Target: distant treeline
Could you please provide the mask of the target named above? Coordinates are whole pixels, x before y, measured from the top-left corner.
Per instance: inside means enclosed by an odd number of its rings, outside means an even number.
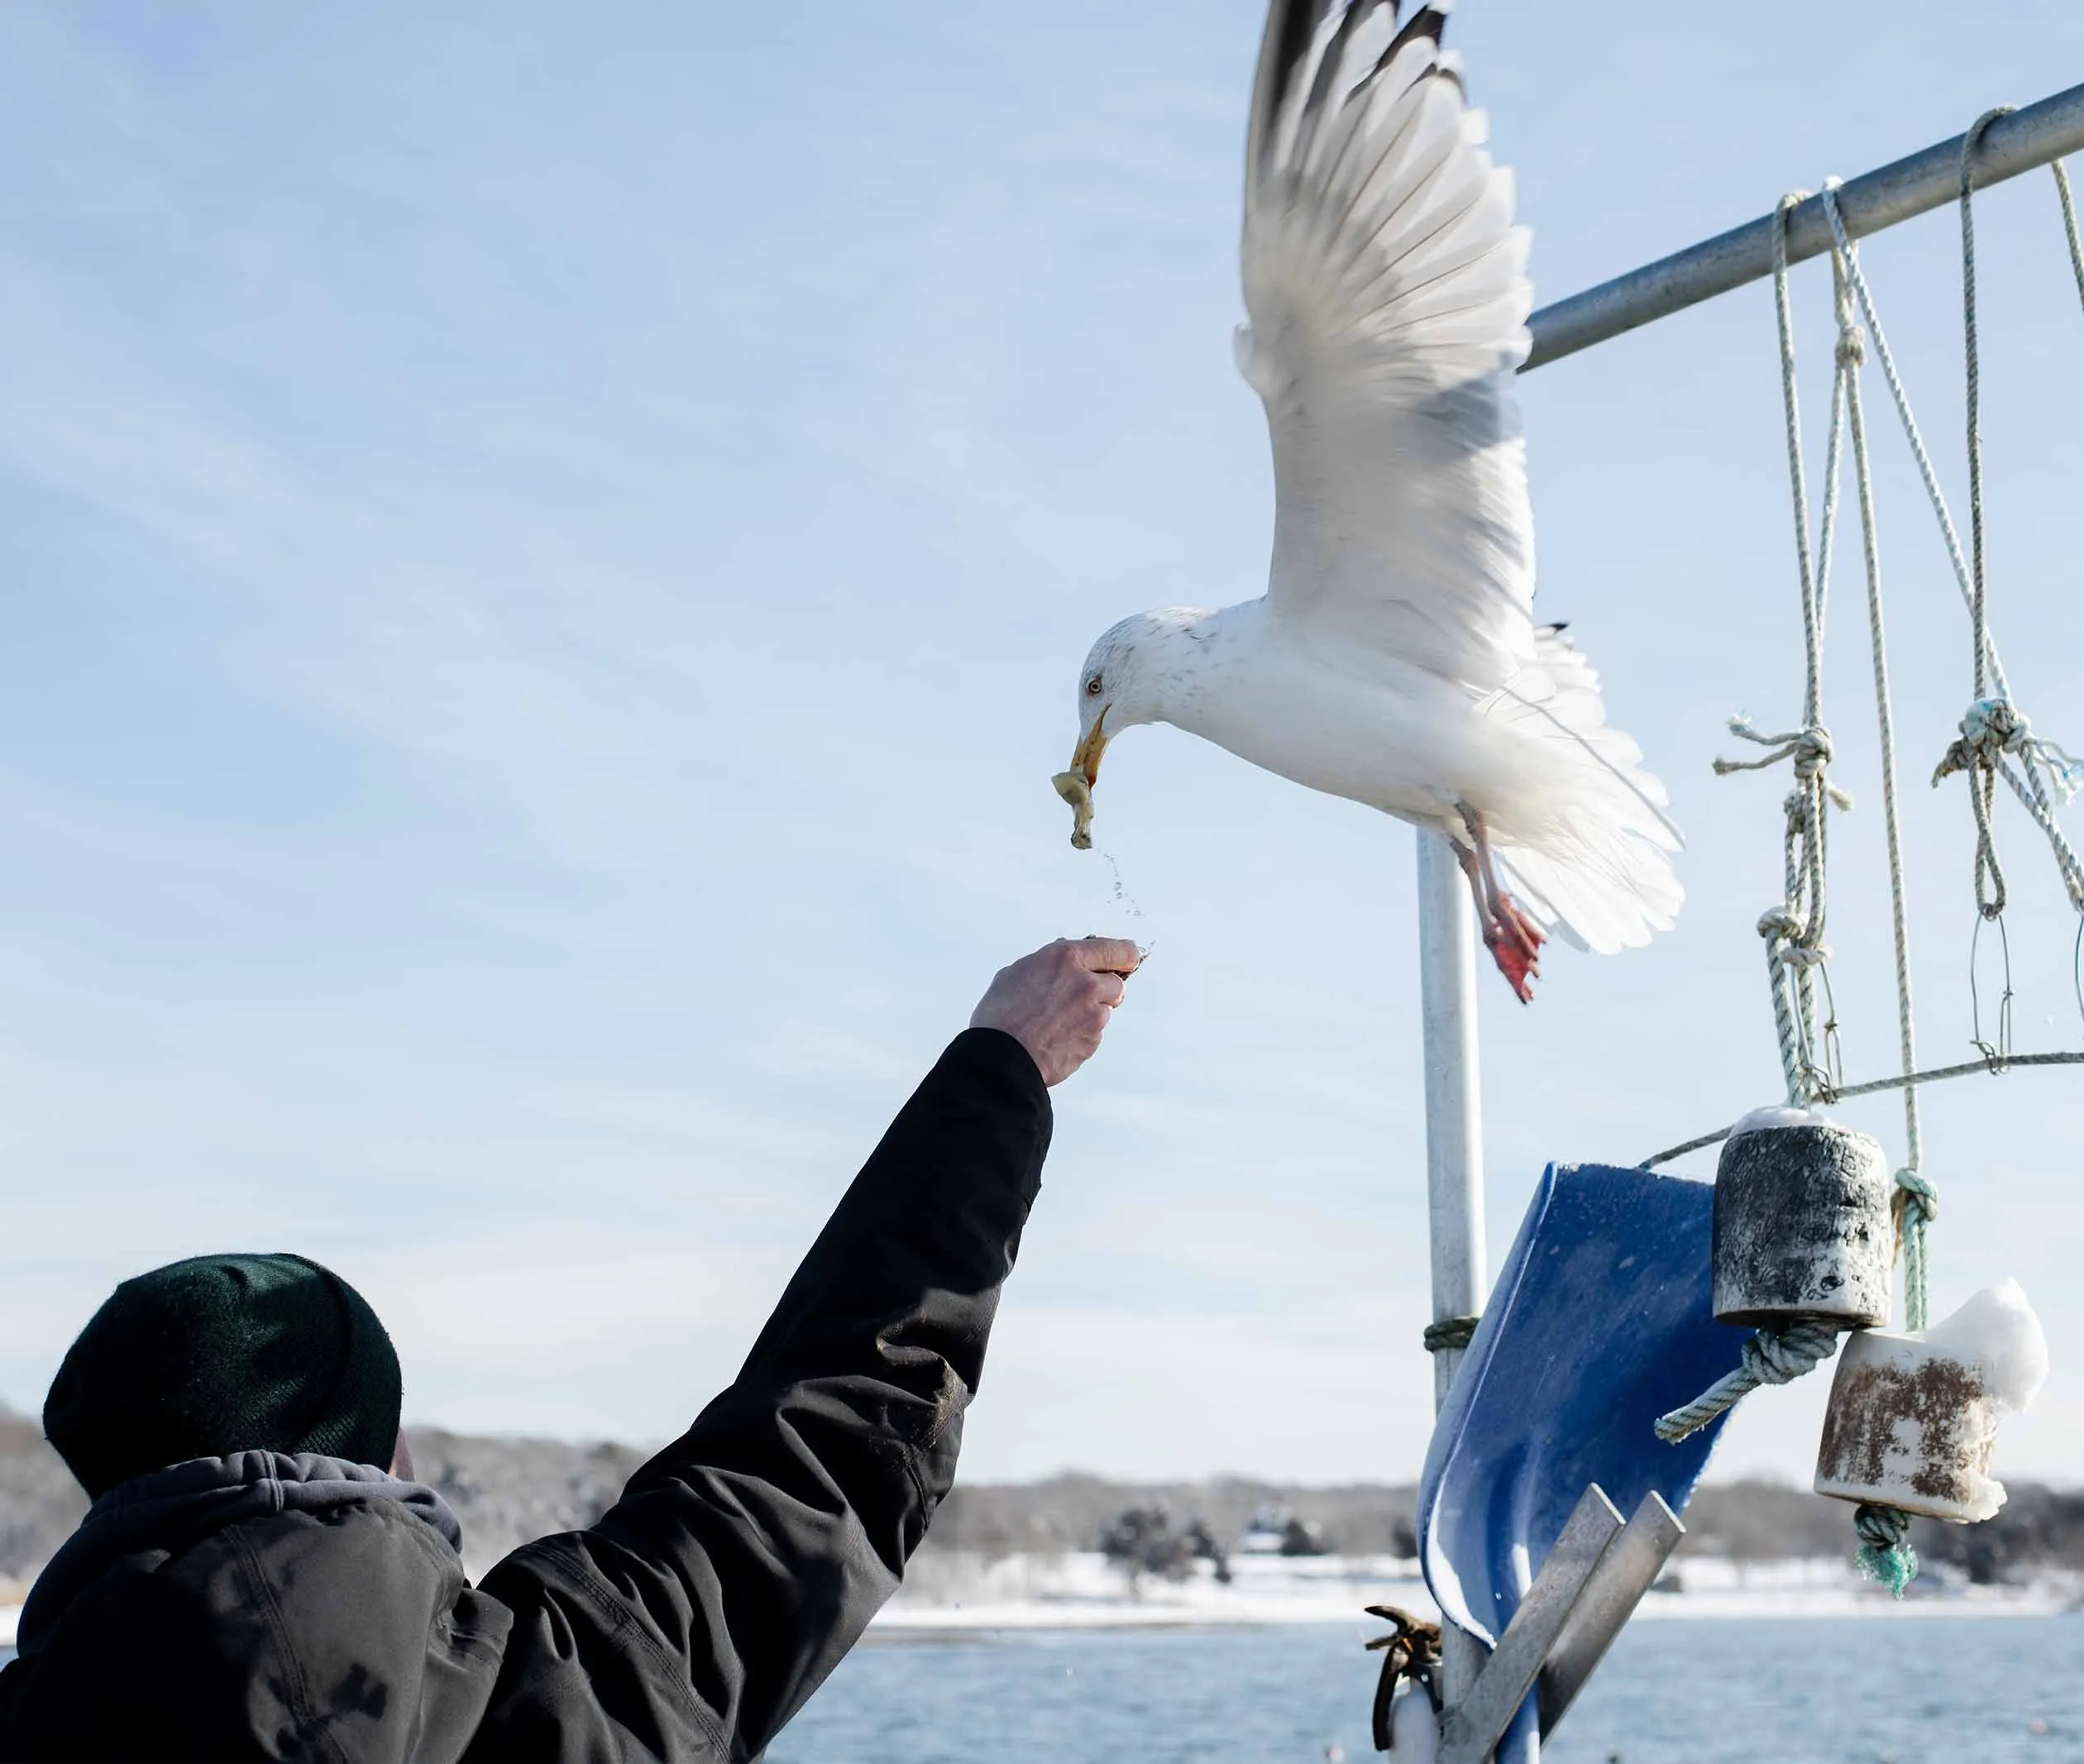
[[[1197,1522],[1228,1549],[1256,1513],[1279,1508],[1316,1529],[1326,1547],[1342,1553],[1409,1556],[1414,1551],[1412,1488],[1368,1484],[1306,1486],[1225,1476],[1197,1482],[1131,1483],[1069,1473],[1032,1484],[960,1485],[941,1506],[925,1548],[993,1558],[1093,1550],[1125,1512],[1162,1508],[1183,1527]],[[462,1521],[467,1564],[478,1573],[528,1539],[589,1524],[611,1503],[646,1454],[626,1446],[464,1436],[417,1428],[409,1433],[418,1476],[441,1491]],[[1851,1508],[1785,1484],[1750,1480],[1702,1489],[1685,1514],[1689,1533],[1681,1551],[1745,1562],[1850,1556]],[[2084,1571],[2084,1494],[2012,1481],[2008,1504],[1994,1521],[1967,1527],[1919,1523],[1913,1541],[1927,1560],[1953,1564],[1980,1584],[2023,1580],[2048,1566]],[[14,1582],[17,1595],[80,1519],[86,1502],[32,1420],[0,1409],[0,1583]]]

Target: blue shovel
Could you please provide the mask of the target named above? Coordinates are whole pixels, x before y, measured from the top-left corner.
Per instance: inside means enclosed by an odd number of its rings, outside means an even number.
[[[1482,1675],[1442,1723],[1441,1758],[1532,1759],[1675,1546],[1683,1529],[1677,1523],[1719,1432],[1720,1419],[1675,1445],[1657,1439],[1652,1424],[1737,1366],[1747,1331],[1714,1322],[1710,1292],[1712,1184],[1638,1169],[1567,1164],[1546,1169],[1437,1421],[1420,1484],[1418,1518],[1424,1577],[1445,1620],[1492,1650]]]

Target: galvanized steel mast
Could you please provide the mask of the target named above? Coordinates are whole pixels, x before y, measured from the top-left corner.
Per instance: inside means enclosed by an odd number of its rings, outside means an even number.
[[[1436,1322],[1475,1314],[1487,1294],[1473,912],[1458,861],[1441,835],[1422,831],[1417,835],[1419,935],[1433,1317]],[[1534,345],[1522,371],[1529,371],[1771,275],[1772,218],[1769,214],[1539,310],[1528,322]],[[1958,194],[1963,136],[1957,136],[1842,184],[1837,199],[1849,233],[1862,237],[1952,202]],[[2078,85],[1995,120],[1983,132],[1972,166],[1976,188],[2008,179],[2084,147],[2084,85]],[[1790,262],[1825,254],[1832,237],[1820,198],[1812,198],[1791,211],[1786,245]],[[1448,1706],[1461,1703],[1483,1661],[1481,1652],[1451,1632],[1445,1664]],[[1444,1402],[1463,1352],[1451,1347],[1436,1353],[1436,1408]]]

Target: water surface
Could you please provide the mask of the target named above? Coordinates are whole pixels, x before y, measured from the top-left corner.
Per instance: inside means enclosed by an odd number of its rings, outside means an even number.
[[[1543,1755],[1552,1764],[1912,1764],[1956,1759],[1984,1764],[2084,1760],[2084,1618],[2067,1618],[1661,1621],[1626,1631]],[[1224,1632],[1020,1636],[920,1645],[872,1644],[857,1650],[768,1752],[770,1764],[1306,1764],[1337,1747],[1349,1764],[1375,1758],[1367,1732],[1374,1661],[1359,1646],[1363,1630],[1339,1626]]]
[[[1331,1626],[1152,1633],[1015,1634],[921,1642],[872,1642],[857,1650],[768,1752],[769,1764],[1317,1764],[1334,1755],[1355,1764],[1374,1758],[1366,1729],[1374,1666],[1355,1628]],[[1549,1764],[2064,1764],[2084,1757],[2084,1617],[2068,1618],[1669,1621],[1637,1624],[1625,1633],[1543,1755]]]

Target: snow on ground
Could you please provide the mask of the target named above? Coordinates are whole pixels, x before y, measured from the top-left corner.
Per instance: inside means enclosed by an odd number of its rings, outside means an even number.
[[[1013,1555],[988,1563],[979,1558],[940,1555],[916,1561],[901,1593],[875,1619],[884,1632],[931,1632],[992,1628],[1126,1628],[1366,1621],[1362,1609],[1371,1603],[1398,1605],[1428,1619],[1437,1616],[1412,1561],[1386,1557],[1234,1557],[1231,1583],[1219,1583],[1206,1562],[1183,1580],[1144,1574],[1132,1581],[1095,1551],[1045,1556]]]
[[[982,1630],[1184,1627],[1345,1622],[1365,1625],[1365,1606],[1388,1604],[1431,1619],[1438,1615],[1412,1561],[1385,1557],[1233,1557],[1230,1584],[1219,1583],[1206,1563],[1182,1581],[1143,1575],[1133,1582],[1095,1552],[1048,1556],[1015,1555],[995,1561],[939,1556],[920,1560],[901,1594],[877,1617],[873,1633],[889,1637]],[[1929,1572],[1900,1604],[1861,1578],[1848,1560],[1740,1564],[1704,1557],[1685,1561],[1668,1585],[1645,1599],[1637,1614],[1642,1619],[2013,1615],[2049,1614],[2077,1607],[2081,1589],[2066,1580],[2046,1580],[2024,1588],[1972,1587],[1952,1575]]]

